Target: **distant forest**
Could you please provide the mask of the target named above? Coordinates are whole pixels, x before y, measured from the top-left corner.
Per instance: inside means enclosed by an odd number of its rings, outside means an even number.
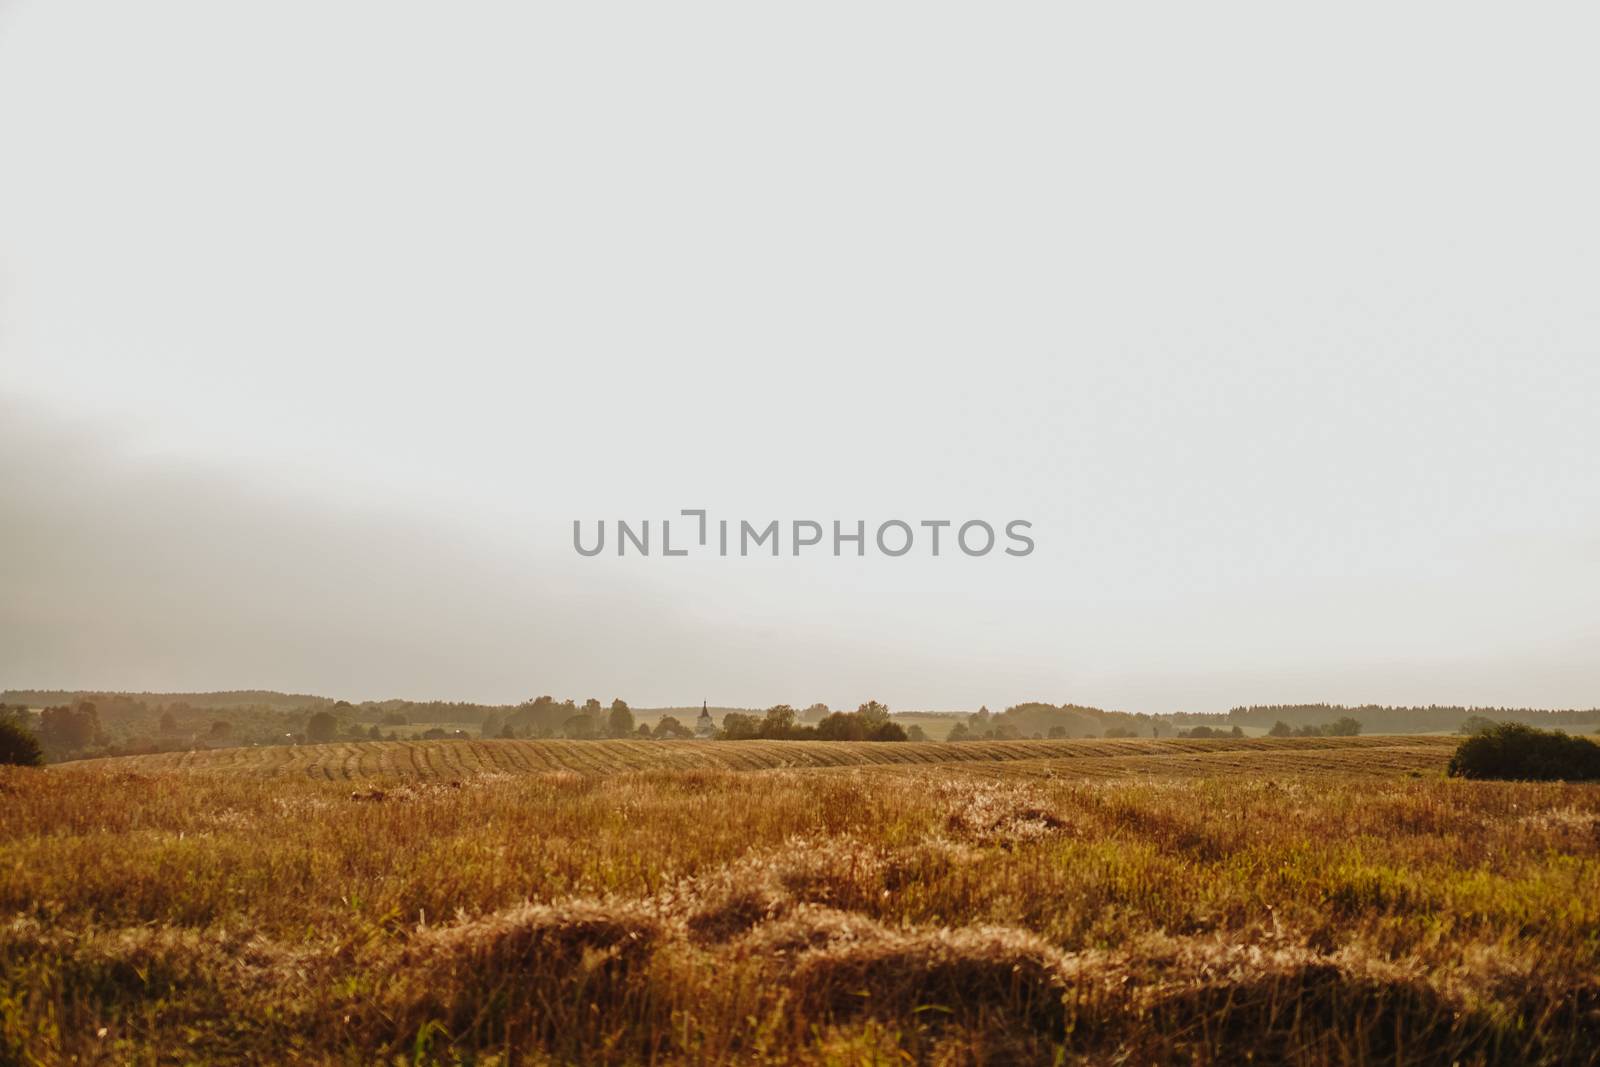
[[[330,705],[335,702],[332,698],[303,694],[291,694],[274,691],[250,690],[180,693],[75,691],[69,690],[7,690],[0,694],[0,703],[33,707],[44,707],[79,703],[87,700],[103,707],[122,706],[156,708],[177,705],[217,709],[257,707],[286,709]]]
[[[1600,724],[1600,708],[1581,710],[1545,710],[1521,708],[1445,706],[1431,705],[1426,707],[1373,705],[1349,706],[1329,704],[1237,706],[1227,713],[1226,722],[1247,727],[1269,728],[1280,720],[1293,727],[1322,723],[1344,717],[1357,719],[1366,733],[1454,732],[1460,729],[1469,717],[1500,722],[1513,722],[1545,728],[1590,729]]]

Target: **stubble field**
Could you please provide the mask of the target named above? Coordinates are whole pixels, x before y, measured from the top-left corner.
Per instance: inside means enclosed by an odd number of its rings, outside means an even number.
[[[0,1062],[953,1063],[1600,1063],[1600,790],[1593,786],[1445,780],[1447,738],[843,745],[790,742],[438,742],[241,750],[99,761],[0,774]]]
[[[559,740],[405,741],[229,748],[80,761],[60,766],[67,772],[111,769],[151,774],[179,771],[251,776],[300,776],[330,780],[387,779],[395,780],[462,779],[488,774],[540,774],[558,772],[593,775],[672,770],[765,770],[904,766],[918,774],[960,763],[963,769],[995,774],[1088,777],[1288,771],[1300,773],[1384,773],[1441,770],[1460,739],[1444,736],[1370,736],[1342,738],[1262,738],[991,741],[898,743],[751,740],[742,742],[621,740],[603,742]]]

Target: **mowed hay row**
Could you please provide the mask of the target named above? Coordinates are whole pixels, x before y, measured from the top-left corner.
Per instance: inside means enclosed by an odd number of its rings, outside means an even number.
[[[1394,738],[1395,744],[1352,746],[1338,749],[1294,747],[1109,756],[1084,756],[1062,759],[1025,759],[952,762],[930,767],[901,764],[881,768],[881,773],[919,776],[936,775],[982,776],[998,779],[1021,778],[1108,779],[1135,777],[1203,777],[1245,775],[1266,779],[1273,776],[1330,775],[1345,777],[1391,777],[1399,775],[1437,775],[1443,772],[1457,741],[1444,745],[1431,738]]]
[[[646,771],[818,769],[876,766],[921,772],[947,765],[994,765],[987,769],[998,775],[1112,777],[1134,774],[1178,775],[1317,771],[1380,774],[1441,770],[1460,739],[1441,736],[1374,736],[1349,738],[1136,739],[897,743],[790,741],[514,740],[374,741],[190,751],[79,761],[59,765],[62,770],[100,770],[152,773],[177,771],[257,776],[302,776],[322,780],[387,779],[458,779],[488,774],[572,773],[596,777]]]

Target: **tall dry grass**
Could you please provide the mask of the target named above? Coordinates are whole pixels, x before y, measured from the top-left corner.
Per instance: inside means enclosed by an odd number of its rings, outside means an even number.
[[[625,1063],[818,1062],[1600,1063],[1600,788],[1581,786],[1342,776],[1113,781],[997,780],[949,769],[931,780],[873,768],[827,771],[676,771],[614,776],[502,775],[361,787],[308,780],[93,771],[8,771],[0,780],[0,1062],[501,1062]]]

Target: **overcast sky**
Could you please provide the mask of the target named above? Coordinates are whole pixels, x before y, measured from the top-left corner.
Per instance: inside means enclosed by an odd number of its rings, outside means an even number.
[[[1600,146],[1593,134],[1600,13],[1591,3],[1505,4],[848,4],[148,3],[6,0],[0,27],[0,688],[283,689],[341,696],[518,700],[541,693],[634,702],[971,708],[1037,698],[1157,712],[1286,701],[1600,705]],[[1037,548],[1029,557],[579,558],[571,521],[662,519],[695,507],[732,520],[1030,519]]]

